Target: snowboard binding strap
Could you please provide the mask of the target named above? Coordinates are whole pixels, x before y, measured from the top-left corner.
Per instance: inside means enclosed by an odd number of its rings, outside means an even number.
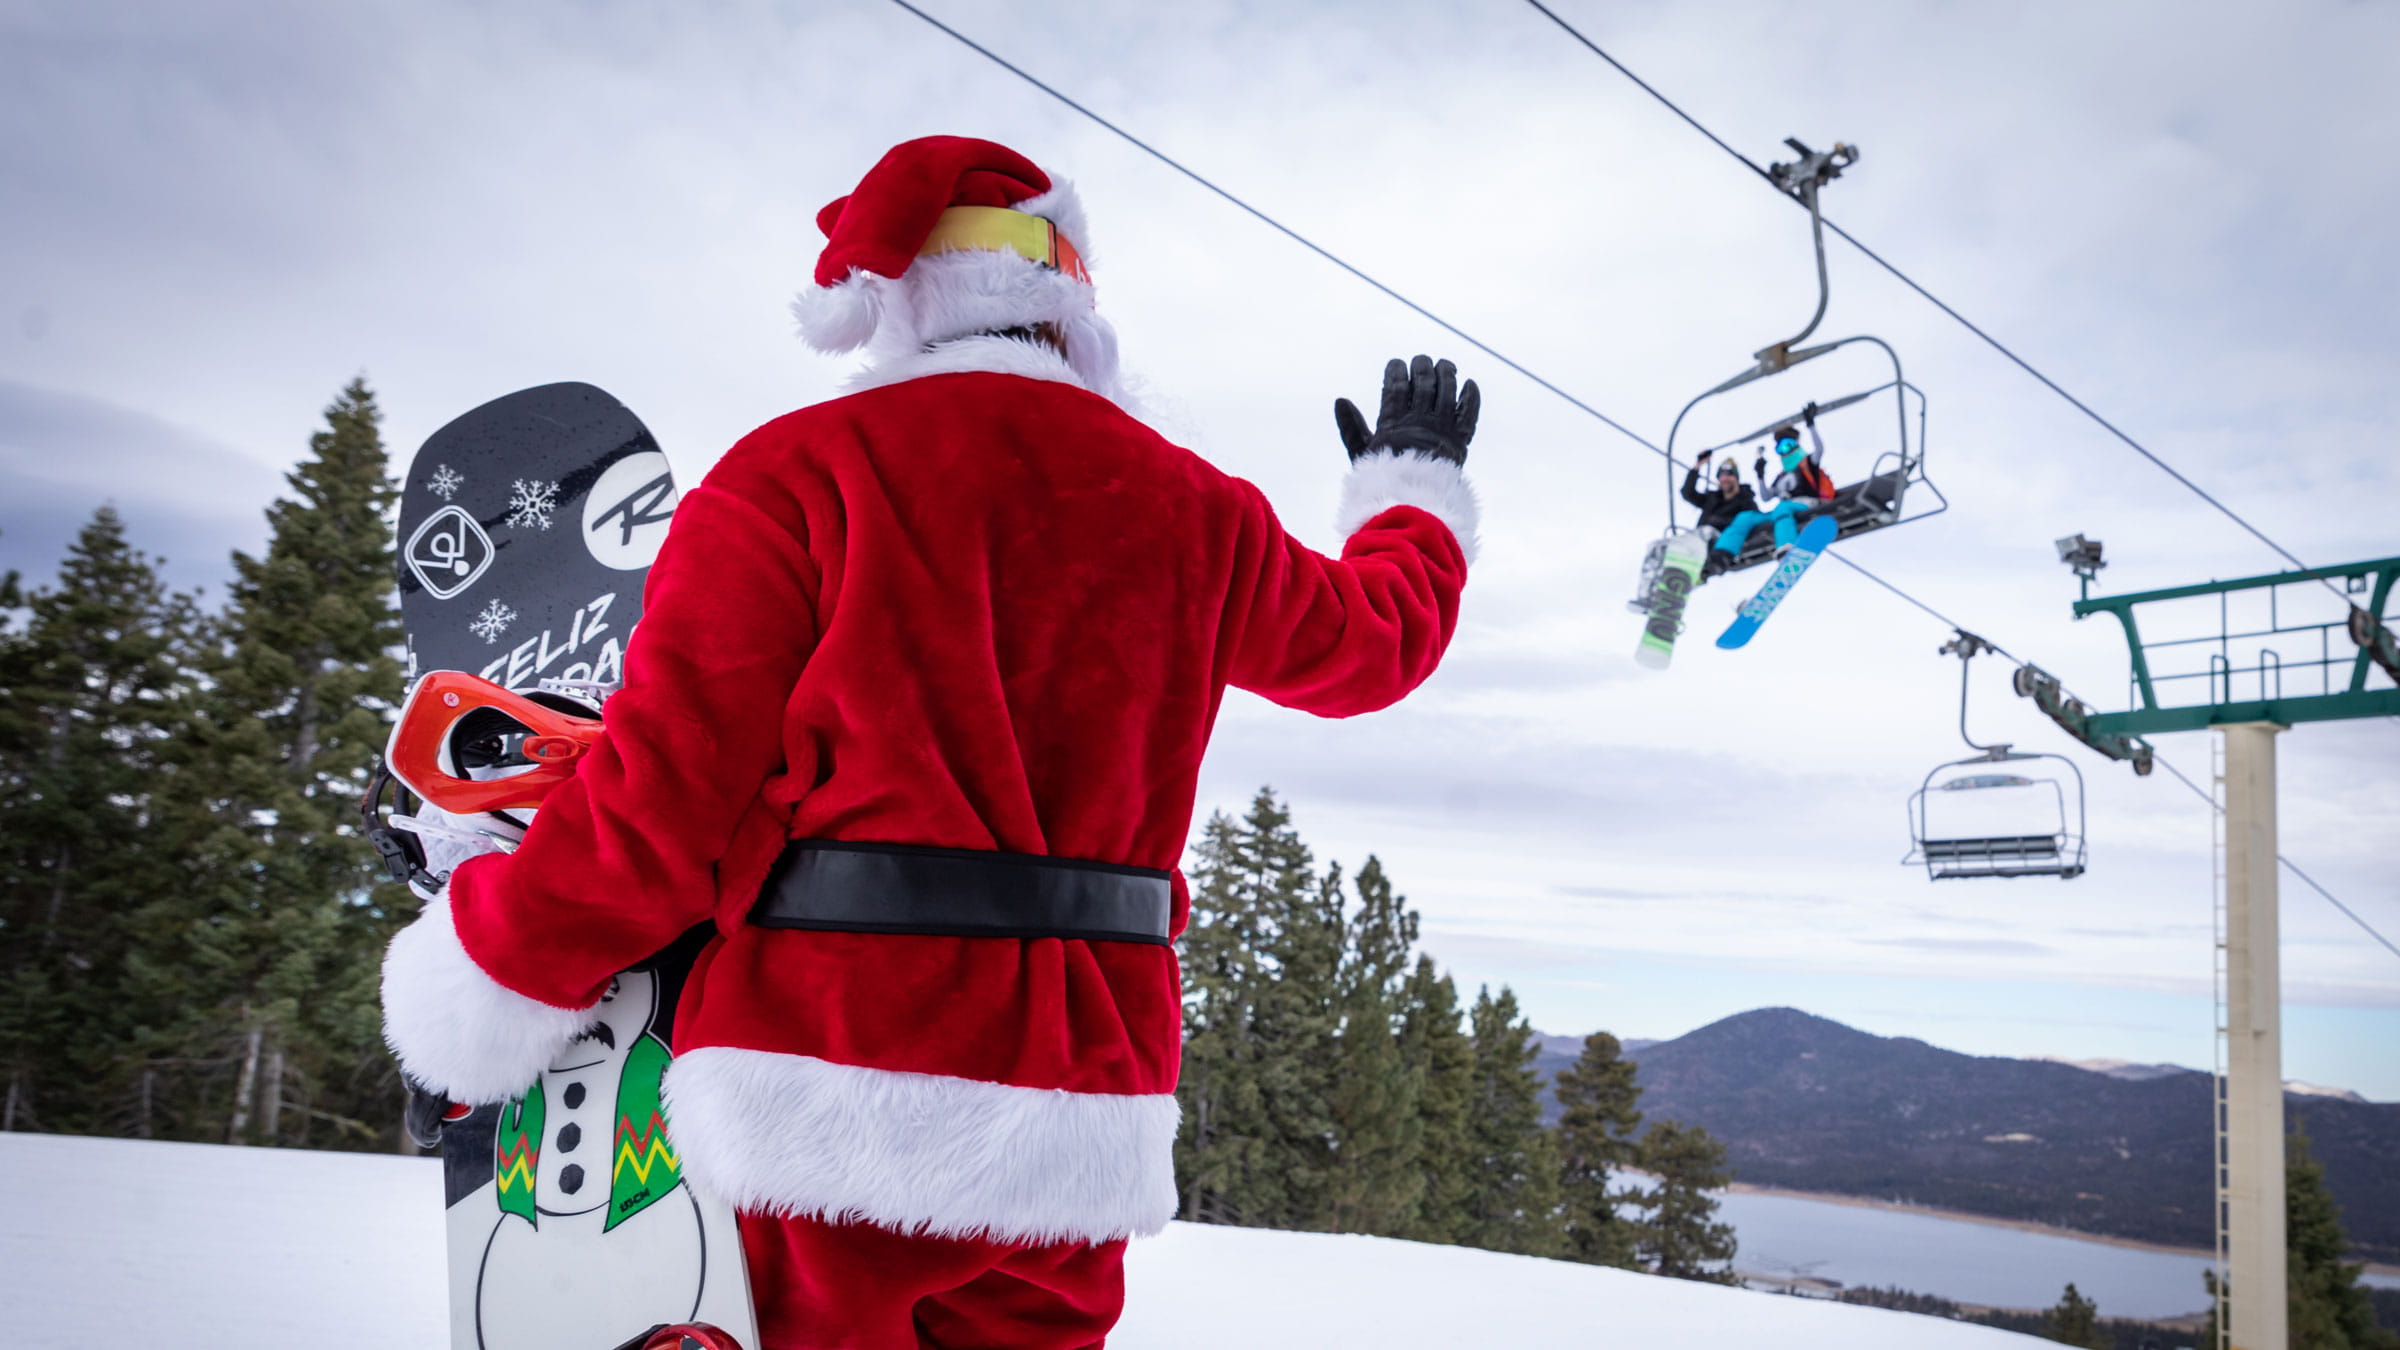
[[[739,1340],[720,1328],[704,1322],[657,1326],[622,1343],[616,1350],[745,1350]]]
[[[596,717],[578,715],[510,691],[488,679],[458,671],[432,671],[421,678],[404,703],[384,756],[392,774],[424,801],[456,815],[539,807],[543,797],[573,776],[576,765],[597,739],[601,724]]]

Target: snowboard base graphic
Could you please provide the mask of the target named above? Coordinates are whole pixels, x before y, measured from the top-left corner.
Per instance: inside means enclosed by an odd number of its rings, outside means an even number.
[[[1757,593],[1741,606],[1735,619],[1715,642],[1720,649],[1737,649],[1747,644],[1815,561],[1839,535],[1839,524],[1831,514],[1820,514],[1810,521],[1801,531],[1795,543]]]
[[[615,1346],[664,1323],[707,1322],[726,1329],[743,1345],[757,1344],[749,1287],[734,1213],[685,1186],[659,1101],[675,997],[704,932],[616,978],[595,1031],[563,1052],[523,1096],[504,1105],[478,1108],[443,1127],[452,1350],[581,1350]]]
[[[1665,542],[1664,552],[1651,593],[1643,633],[1634,656],[1638,664],[1648,669],[1665,669],[1670,664],[1676,640],[1683,628],[1684,614],[1706,556],[1707,542],[1697,531],[1678,533]]]

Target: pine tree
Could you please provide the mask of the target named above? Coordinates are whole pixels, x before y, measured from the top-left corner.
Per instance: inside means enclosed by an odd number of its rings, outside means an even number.
[[[1298,1012],[1273,987],[1279,974],[1274,953],[1288,950],[1284,925],[1294,913],[1314,907],[1317,888],[1309,854],[1271,790],[1262,788],[1242,822],[1215,813],[1194,850],[1192,910],[1180,947],[1185,981],[1185,1042],[1178,1094],[1185,1117],[1175,1150],[1185,1219],[1274,1227],[1295,1213],[1294,1186],[1278,1169],[1294,1120],[1309,1117],[1309,1102],[1270,1099],[1292,1090],[1293,1068],[1287,1061]]]
[[[372,392],[354,380],[326,411],[327,429],[312,436],[310,455],[285,478],[291,494],[269,508],[270,542],[263,557],[234,555],[236,578],[187,756],[208,775],[177,807],[195,866],[188,892],[154,908],[138,969],[159,996],[188,1010],[158,1034],[157,1064],[175,1069],[173,1110],[180,1135],[240,1142],[365,1146],[398,1142],[399,1079],[381,1045],[376,983],[381,946],[415,908],[405,889],[387,883],[361,836],[355,807],[401,690],[389,512],[394,500]]]
[[[1713,1195],[1732,1181],[1722,1144],[1702,1129],[1671,1121],[1654,1122],[1642,1137],[1638,1165],[1654,1177],[1654,1186],[1634,1199],[1646,1212],[1635,1237],[1637,1262],[1653,1273],[1691,1280],[1731,1284],[1740,1282],[1729,1268],[1737,1247],[1733,1228],[1714,1219],[1719,1204]]]
[[[1336,986],[1343,948],[1343,899],[1341,871],[1337,864],[1322,878],[1304,877],[1303,883],[1267,893],[1272,907],[1263,942],[1268,976],[1255,1005],[1256,1069],[1265,1116],[1266,1166],[1274,1184],[1260,1186],[1252,1206],[1254,1226],[1321,1231],[1330,1225],[1332,1176],[1336,1147],[1332,1102],[1340,1046]],[[1296,853],[1305,868],[1307,850]]]
[[[1249,1005],[1258,984],[1255,907],[1244,904],[1239,887],[1240,827],[1220,810],[1212,814],[1193,850],[1191,907],[1178,952],[1183,984],[1183,1040],[1177,1093],[1183,1117],[1174,1146],[1183,1218],[1190,1222],[1233,1222],[1225,1197],[1256,1165],[1256,1142],[1239,1132],[1243,1118],[1255,1115],[1254,1085],[1247,1081]]]
[[[1452,979],[1438,970],[1430,957],[1420,955],[1401,990],[1399,1051],[1403,1069],[1417,1085],[1422,1191],[1414,1217],[1405,1218],[1397,1235],[1427,1242],[1454,1243],[1465,1241],[1472,1221],[1471,1207],[1480,1171],[1476,1150],[1476,1046],[1462,1027],[1457,992]]]
[[[148,1133],[128,1055],[142,1019],[126,988],[125,959],[136,909],[182,882],[154,814],[164,750],[178,733],[178,699],[198,620],[191,597],[166,591],[151,559],[129,547],[118,513],[104,505],[72,541],[55,588],[21,594],[10,577],[6,602],[24,610],[24,627],[0,633],[0,1071],[7,1075],[0,1129]]]
[[[2288,1340],[2292,1350],[2400,1350],[2400,1336],[2378,1325],[2369,1291],[2357,1285],[2364,1266],[2341,1260],[2349,1244],[2304,1130],[2296,1130],[2286,1140],[2286,1180]],[[2240,1292],[2228,1287],[2223,1305],[2218,1302],[2219,1286],[2215,1271],[2204,1271],[2203,1284],[2211,1305],[2199,1342],[2203,1348],[2218,1345],[2218,1315]]]
[[[2289,1333],[2293,1350],[2396,1350],[2400,1337],[2378,1326],[2369,1292],[2358,1283],[2365,1266],[2343,1261],[2349,1245],[2335,1201],[2325,1185],[2322,1165],[2314,1159],[2310,1140],[2304,1129],[2296,1129],[2287,1139],[2287,1278],[2290,1304]]]
[[[1411,1070],[1402,1052],[1403,984],[1418,930],[1418,917],[1395,892],[1378,859],[1370,855],[1354,882],[1359,907],[1346,926],[1336,997],[1338,1040],[1327,1102],[1336,1144],[1329,1166],[1327,1229],[1398,1236],[1408,1229],[1418,1214],[1426,1183],[1422,1162],[1425,1128],[1420,1112],[1421,1076]]]
[[[1619,1039],[1605,1031],[1588,1035],[1577,1062],[1557,1075],[1554,1091],[1562,1112],[1557,1131],[1568,1255],[1575,1261],[1630,1268],[1635,1262],[1635,1224],[1618,1210],[1635,1192],[1612,1187],[1613,1178],[1640,1161],[1639,1128],[1642,1120],[1634,1062],[1623,1058]]]
[[[1493,1250],[1544,1256],[1558,1254],[1564,1241],[1559,1204],[1559,1165],[1555,1143],[1541,1121],[1540,1079],[1532,1064],[1538,1049],[1531,1026],[1521,1018],[1513,991],[1504,985],[1497,996],[1482,989],[1469,1017],[1473,1042],[1474,1080],[1470,1137],[1474,1169],[1467,1205],[1468,1222],[1459,1242]]]
[[[2080,1294],[2071,1281],[2065,1287],[2061,1300],[2044,1317],[2040,1333],[2045,1339],[2091,1350],[2110,1350],[2114,1339],[2099,1328],[2096,1303]]]

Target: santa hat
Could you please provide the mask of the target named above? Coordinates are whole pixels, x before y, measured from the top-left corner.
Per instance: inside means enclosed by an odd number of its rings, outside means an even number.
[[[814,285],[793,303],[803,339],[819,350],[834,354],[868,346],[872,355],[898,358],[950,339],[1042,324],[1056,324],[1066,340],[1068,364],[1092,387],[1106,391],[1116,383],[1114,330],[1097,314],[1088,273],[1089,235],[1074,190],[1013,150],[986,140],[942,136],[906,141],[887,152],[850,194],[827,205],[816,218],[828,241],[815,266]]]

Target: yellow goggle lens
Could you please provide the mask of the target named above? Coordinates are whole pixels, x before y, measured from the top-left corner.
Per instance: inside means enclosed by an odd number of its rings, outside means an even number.
[[[1008,251],[1087,283],[1091,281],[1072,243],[1061,236],[1051,222],[1031,214],[1004,208],[963,206],[946,209],[918,253],[923,256],[973,249]]]

